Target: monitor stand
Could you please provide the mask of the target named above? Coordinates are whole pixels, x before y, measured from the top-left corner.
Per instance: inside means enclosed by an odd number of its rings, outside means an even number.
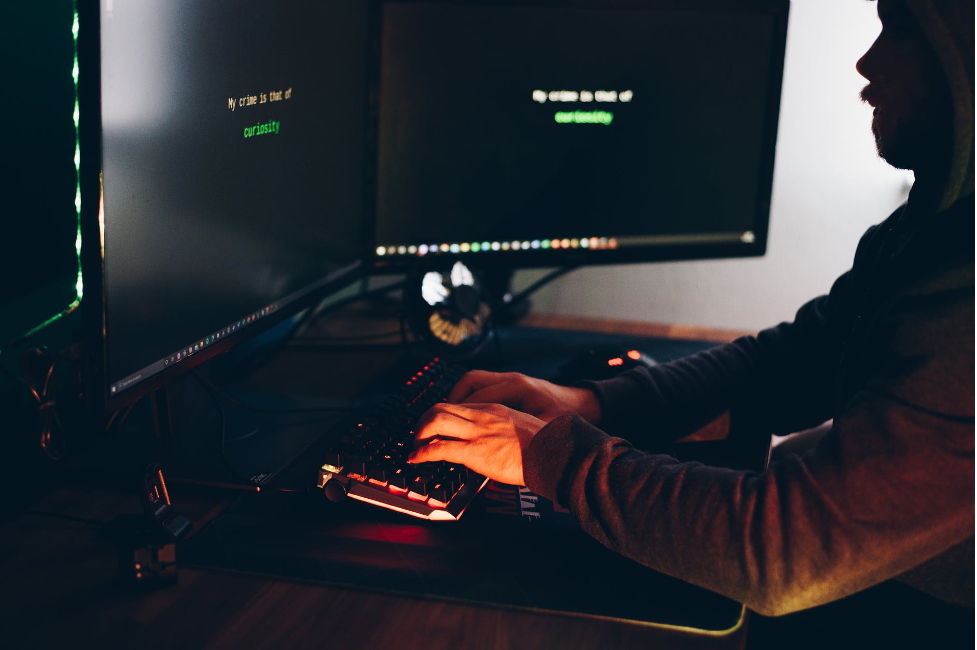
[[[487,299],[492,309],[494,322],[498,325],[512,325],[529,312],[531,306],[530,295],[537,290],[556,279],[576,269],[577,265],[571,265],[558,268],[545,275],[522,290],[518,293],[513,292],[511,286],[514,271],[509,269],[487,269],[479,275]]]
[[[488,269],[481,274],[481,281],[484,293],[491,308],[494,322],[500,325],[510,325],[529,312],[530,302],[527,298],[516,302],[512,302],[515,295],[512,291],[511,284],[514,272],[508,269]]]

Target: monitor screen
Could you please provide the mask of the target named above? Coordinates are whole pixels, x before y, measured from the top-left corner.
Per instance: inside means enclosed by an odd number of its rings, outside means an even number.
[[[362,233],[367,7],[356,0],[217,0],[206,2],[191,0],[99,0],[99,25],[103,260],[104,389],[110,401],[177,367],[194,365],[195,357],[257,332],[350,269],[361,257]]]
[[[407,264],[419,257],[452,253],[477,262],[535,265],[763,254],[765,247],[782,72],[787,2],[640,1],[483,3],[392,1],[381,2],[374,81],[377,91],[374,265]]]

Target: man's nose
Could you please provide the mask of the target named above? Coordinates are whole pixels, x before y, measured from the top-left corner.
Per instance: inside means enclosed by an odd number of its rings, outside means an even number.
[[[870,81],[877,78],[877,69],[875,65],[879,40],[877,39],[861,57],[856,61],[856,70],[861,76]]]

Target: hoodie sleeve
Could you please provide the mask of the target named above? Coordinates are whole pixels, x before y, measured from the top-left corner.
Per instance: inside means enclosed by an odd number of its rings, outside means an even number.
[[[754,435],[784,434],[813,427],[832,417],[834,376],[844,347],[843,340],[854,326],[858,271],[849,271],[837,279],[828,295],[814,299],[801,307],[793,321],[682,359],[649,368],[636,368],[607,381],[585,383],[597,396],[602,408],[601,428],[607,432],[626,437],[639,447],[653,450],[686,435],[729,411],[734,429]],[[878,244],[879,227],[872,227],[861,240],[853,268],[870,266],[869,260]]]
[[[835,600],[900,574],[972,537],[974,529],[974,308],[972,266],[956,289],[945,284],[904,298],[889,309],[879,326],[881,355],[872,374],[835,415],[833,428],[817,446],[802,456],[789,456],[761,473],[727,470],[642,452],[621,438],[609,436],[574,415],[561,416],[542,429],[530,444],[524,462],[527,487],[569,508],[584,529],[608,547],[659,571],[734,598],[764,615],[779,615]]]
[[[832,309],[832,296],[823,296],[803,306],[794,321],[682,359],[649,368],[636,368],[608,380],[582,384],[595,392],[602,409],[601,427],[609,432],[626,436],[639,447],[654,449],[688,434],[729,411],[733,424],[738,431],[754,431],[759,435],[793,432],[817,425],[831,417],[831,370],[837,363],[837,353],[826,344],[823,333],[829,326],[826,313]]]

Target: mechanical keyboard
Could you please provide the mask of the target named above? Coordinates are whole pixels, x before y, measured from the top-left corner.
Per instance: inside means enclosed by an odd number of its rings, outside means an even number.
[[[414,422],[434,404],[446,400],[452,388],[465,372],[464,368],[435,357],[378,406],[363,412],[347,424],[327,453],[318,475],[317,487],[322,488],[330,500],[339,501],[347,497],[417,517],[433,520],[457,520],[474,497],[487,482],[486,478],[461,465],[444,462],[409,464],[407,458],[413,448]]]

